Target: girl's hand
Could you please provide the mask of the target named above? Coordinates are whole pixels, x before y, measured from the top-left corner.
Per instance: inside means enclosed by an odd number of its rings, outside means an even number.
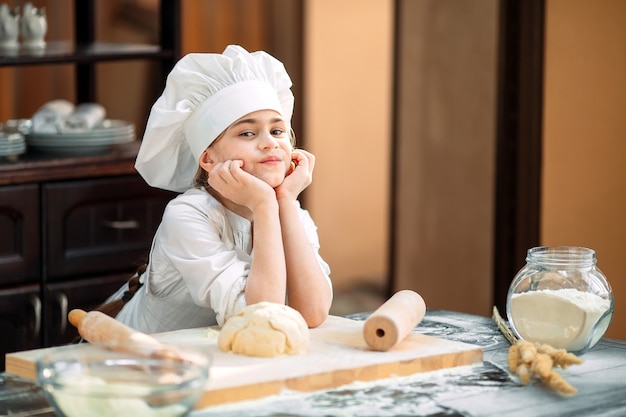
[[[315,163],[315,155],[301,149],[293,150],[292,158],[296,163],[297,165],[292,173],[285,177],[284,181],[277,187],[275,189],[277,199],[285,198],[295,200],[303,190],[307,188],[312,182],[312,175]]]
[[[276,199],[272,189],[268,184],[252,175],[242,169],[243,164],[243,160],[228,160],[217,164],[210,170],[208,181],[209,185],[223,197],[231,201],[236,204],[244,206],[252,210],[258,205],[272,199]]]

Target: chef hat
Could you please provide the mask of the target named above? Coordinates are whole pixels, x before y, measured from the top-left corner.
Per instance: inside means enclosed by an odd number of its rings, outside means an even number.
[[[262,51],[250,53],[240,46],[231,45],[221,54],[192,53],[181,58],[167,77],[165,89],[151,109],[142,143],[135,164],[136,169],[151,186],[182,193],[191,187],[199,165],[199,159],[204,150],[232,123],[249,113],[260,110],[276,110],[290,124],[294,102],[291,86],[292,82],[282,63],[270,55]]]

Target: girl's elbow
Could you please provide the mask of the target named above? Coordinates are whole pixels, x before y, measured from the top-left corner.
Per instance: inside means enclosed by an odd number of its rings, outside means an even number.
[[[319,326],[325,321],[329,314],[329,309],[320,309],[308,312],[304,317],[307,324],[309,328],[314,328]]]

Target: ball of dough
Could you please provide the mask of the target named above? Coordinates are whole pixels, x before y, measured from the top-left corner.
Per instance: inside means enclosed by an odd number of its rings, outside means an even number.
[[[272,357],[285,354],[292,355],[306,352],[309,342],[309,329],[302,315],[296,310],[286,305],[268,302],[261,302],[249,306],[228,319],[220,331],[218,338],[218,347],[223,351],[251,356]]]

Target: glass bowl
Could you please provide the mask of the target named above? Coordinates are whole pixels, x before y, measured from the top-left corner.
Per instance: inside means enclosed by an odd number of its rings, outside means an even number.
[[[202,396],[203,390],[208,377],[210,356],[199,354],[187,355],[184,360],[163,358],[153,358],[127,353],[122,353],[92,346],[78,346],[74,345],[60,348],[45,354],[37,360],[37,379],[46,398],[57,414],[62,417],[107,416],[126,417],[154,417],[159,416],[176,417],[188,415]],[[76,349],[76,347],[85,347],[88,349]]]

